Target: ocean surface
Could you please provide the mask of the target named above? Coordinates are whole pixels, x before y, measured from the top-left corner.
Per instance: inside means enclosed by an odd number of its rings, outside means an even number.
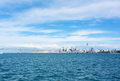
[[[120,81],[120,54],[29,54],[31,53],[25,54],[26,53],[18,54],[20,53],[13,54],[8,53],[4,54],[0,54],[0,81]]]

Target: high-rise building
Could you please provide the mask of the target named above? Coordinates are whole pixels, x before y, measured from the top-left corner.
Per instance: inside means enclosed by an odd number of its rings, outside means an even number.
[[[69,48],[67,47],[66,51],[69,51]]]
[[[93,47],[91,47],[91,52],[93,52]]]
[[[62,46],[61,51],[65,51],[64,46],[63,48]]]
[[[75,48],[75,51],[77,51],[77,48]]]
[[[73,51],[73,47],[71,47],[71,51]]]

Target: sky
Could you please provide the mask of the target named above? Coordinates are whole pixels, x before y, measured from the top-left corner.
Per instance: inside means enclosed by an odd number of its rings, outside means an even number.
[[[86,43],[88,43],[89,48],[93,47],[95,49],[120,49],[120,0],[0,0],[0,46],[1,48],[6,47],[17,47],[21,48],[23,47],[28,48],[49,49],[59,49],[62,47],[68,48],[67,47],[72,48],[70,47],[85,49],[86,47]]]

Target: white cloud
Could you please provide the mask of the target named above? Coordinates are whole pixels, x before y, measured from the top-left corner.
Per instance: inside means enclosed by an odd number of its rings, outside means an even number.
[[[103,31],[93,30],[81,30],[77,31],[73,33],[70,34],[75,35],[86,35],[93,34],[97,34],[108,33],[107,31]]]
[[[57,44],[60,42],[64,42],[62,43],[65,44],[65,42],[69,42],[94,41],[103,41],[101,42],[109,41],[120,40],[120,38],[112,38],[108,37],[104,38],[96,38],[85,36],[83,35],[109,33],[105,31],[93,30],[83,30],[74,32],[70,34],[72,36],[68,36],[66,35],[61,37],[56,35],[56,38],[55,36],[45,35],[39,35],[37,36],[33,35],[25,36],[21,34],[17,33],[24,31],[40,33],[50,33],[59,32],[62,30],[48,29],[41,29],[41,26],[39,29],[32,27],[27,27],[26,25],[38,23],[39,24],[44,23],[48,23],[56,21],[67,20],[83,20],[96,19],[100,20],[102,18],[106,19],[113,18],[120,18],[120,1],[118,0],[96,0],[98,1],[92,0],[85,0],[87,1],[79,0],[64,0],[66,1],[60,0],[53,0],[53,4],[49,4],[48,2],[49,7],[37,8],[34,7],[28,10],[21,11],[20,13],[17,12],[12,15],[14,17],[12,17],[8,19],[0,20],[0,31],[1,35],[0,36],[1,40],[0,41],[2,46],[7,45],[15,45],[13,44],[29,47],[36,47],[40,48],[42,46],[33,45],[36,44],[43,43],[43,47],[53,47],[58,48]],[[16,4],[16,5],[20,3],[32,2],[33,0],[29,1],[31,0],[2,0],[0,4],[0,7],[2,3],[4,6],[10,3],[12,4]],[[54,26],[59,26],[57,25],[51,25]],[[30,44],[35,43],[32,45]],[[59,7],[56,6],[60,5],[59,6]],[[75,27],[74,25],[73,27]]]
[[[120,41],[120,38],[113,38],[105,37],[107,38],[93,37],[95,38],[86,36],[81,36],[81,34],[80,35],[76,35],[61,37],[58,36],[56,37],[48,35],[42,35],[34,36],[36,35],[25,36],[20,34],[16,32],[12,33],[13,34],[8,33],[4,33],[2,32],[0,36],[1,40],[0,39],[1,45],[0,44],[1,48],[3,46],[13,46],[15,45],[21,47],[33,47],[47,49],[45,48],[50,48],[57,49],[63,46],[64,44],[64,47],[69,46],[70,48],[71,43],[74,47],[74,44],[78,43],[77,46],[80,43],[84,42],[85,43],[89,41],[90,42],[96,42],[107,43],[108,40],[110,42],[108,43],[115,41],[113,42],[117,41]],[[93,33],[91,34],[96,34],[96,32],[92,31],[91,32],[86,34],[87,33],[82,34],[83,35],[87,35]],[[116,44],[117,47],[120,44]],[[101,33],[100,31],[99,33]],[[119,42],[115,42],[117,43]],[[61,45],[58,45],[59,44]],[[66,45],[67,44],[69,45]]]
[[[120,40],[120,38],[91,38],[93,37],[89,38],[91,37],[81,36],[69,36],[62,38],[58,38],[57,36],[57,38],[47,35],[42,35],[44,36],[38,35],[40,36],[36,36],[32,35],[34,36],[29,36],[15,35],[4,35],[0,36],[0,38],[4,38],[0,40],[0,42],[2,42],[1,46],[2,45],[6,45],[19,44],[25,44],[38,43],[39,44],[40,43],[47,44],[45,43],[50,44],[55,43],[56,44],[61,42],[65,43],[63,42],[74,42],[89,41],[101,41],[99,42],[103,41],[101,42],[108,41]]]
[[[26,45],[13,45],[11,46],[20,47],[25,47],[32,48],[30,47],[35,48],[33,47],[41,49],[41,46],[37,45],[30,45],[24,44]]]
[[[97,24],[94,23],[92,24],[88,25],[90,26],[95,26]]]
[[[37,45],[29,44],[25,44],[23,45],[10,45],[13,47],[22,47],[33,48],[46,49],[59,49],[62,48],[57,45],[58,44],[45,45]]]
[[[12,5],[14,5],[14,7],[17,5],[22,5],[24,3],[29,4],[27,3],[31,4],[30,3],[38,1],[39,0],[0,0],[0,7],[8,7]]]
[[[54,30],[41,30],[37,32],[48,33],[52,33],[62,31],[60,30],[56,30],[52,29]],[[34,30],[34,32],[35,32],[35,31]]]
[[[34,8],[27,10],[24,12],[20,13],[16,13],[14,17],[12,19],[19,22],[19,23],[24,24],[39,23],[51,22],[59,20],[81,20],[92,19],[96,18],[94,19],[105,18],[120,18],[120,1],[101,1],[103,2],[89,4],[84,6],[82,5],[83,6],[71,7],[67,7],[53,8],[49,7],[51,8]]]
[[[51,22],[61,20],[82,20],[91,19],[110,18],[120,18],[120,1],[116,0],[114,1],[112,0],[108,1],[110,0],[105,1],[101,0],[103,1],[94,2],[93,0],[93,3],[89,1],[90,3],[91,4],[87,3],[86,5],[73,6],[75,7],[67,6],[68,5],[70,5],[66,3],[67,5],[65,6],[62,6],[58,8],[57,6],[56,9],[54,5],[54,7],[44,8],[33,8],[28,10],[22,11],[23,12],[13,14],[13,17],[12,18],[8,20],[8,19],[2,22],[1,20],[2,25],[3,24],[9,25],[13,24],[11,25],[23,25],[35,23],[40,23],[38,24],[42,23]],[[75,3],[77,4],[77,0],[76,1]],[[81,2],[79,1],[78,1],[79,3]]]
[[[43,48],[52,48],[56,49],[60,48],[57,44],[53,44],[51,45],[42,45]]]
[[[99,47],[111,48],[112,49],[120,48],[120,45],[118,44],[98,44]]]
[[[80,43],[78,44],[66,44],[62,45],[58,44],[60,45],[56,44],[50,44],[52,45],[48,44],[48,45],[45,44],[41,45],[43,44],[39,45],[30,44],[18,45],[12,45],[7,47],[11,48],[9,47],[18,48],[24,48],[22,47],[29,48],[36,48],[46,50],[59,49],[61,49],[63,46],[65,49],[68,48],[70,49],[71,47],[76,48],[76,46],[79,50],[79,48],[86,49],[86,43]],[[89,44],[88,46],[89,50],[92,46],[94,49],[119,49],[120,47],[120,45],[118,44]]]
[[[49,29],[38,28],[32,27],[1,27],[0,30],[2,32],[25,32],[23,31],[28,32],[42,33],[49,33],[60,32],[62,30]]]
[[[81,26],[72,25],[74,26],[69,26],[72,28],[77,28]]]
[[[33,31],[36,32],[40,32],[40,30],[34,30],[29,28],[25,28],[21,29],[23,28],[13,29],[15,28],[9,29],[10,28],[6,29],[7,28],[3,29],[5,28],[1,29],[0,30],[1,33],[0,38],[1,38],[0,42],[2,42],[1,45],[1,46],[12,45],[16,44],[17,45],[24,45],[28,44],[26,45],[35,44],[42,44],[40,43],[47,44],[57,44],[62,43],[64,44],[65,42],[69,42],[69,44],[72,42],[80,42],[85,41],[83,42],[90,41],[100,41],[104,42],[105,41],[109,41],[120,40],[120,38],[115,38],[105,37],[107,38],[103,37],[104,38],[96,37],[91,37],[85,36],[83,35],[96,34],[108,33],[107,31],[91,30],[84,30],[78,31],[71,33],[67,33],[67,36],[66,34],[62,34],[62,36],[58,34],[57,36],[57,34],[52,36],[50,35],[24,35],[24,33],[22,34],[15,31],[25,31],[23,30],[33,32]],[[53,32],[55,31],[50,31],[44,30],[44,33],[48,33]]]
[[[63,26],[63,24],[58,25],[52,24],[49,26]]]

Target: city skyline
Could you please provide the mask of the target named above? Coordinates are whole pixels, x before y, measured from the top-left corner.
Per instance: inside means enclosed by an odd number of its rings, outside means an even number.
[[[112,53],[116,54],[115,53],[119,54],[120,53],[120,49],[94,49],[93,47],[89,48],[87,47],[86,49],[78,48],[70,47],[72,48],[67,47],[67,48],[62,47],[61,49],[57,50],[48,50],[34,49],[18,48],[0,48],[0,54],[7,53],[74,53],[72,54],[77,53],[109,53],[114,54]]]
[[[90,44],[87,46],[92,47],[98,49],[120,49],[120,31],[119,33],[120,27],[120,1],[118,0],[96,0],[98,1],[92,0],[84,0],[86,1],[80,0],[60,0],[62,1],[56,0],[50,0],[52,1],[46,0],[47,1],[41,0],[5,0],[0,2],[0,39],[0,48],[5,47],[27,48],[51,49],[59,49],[62,47],[74,47],[86,49],[86,43]]]

